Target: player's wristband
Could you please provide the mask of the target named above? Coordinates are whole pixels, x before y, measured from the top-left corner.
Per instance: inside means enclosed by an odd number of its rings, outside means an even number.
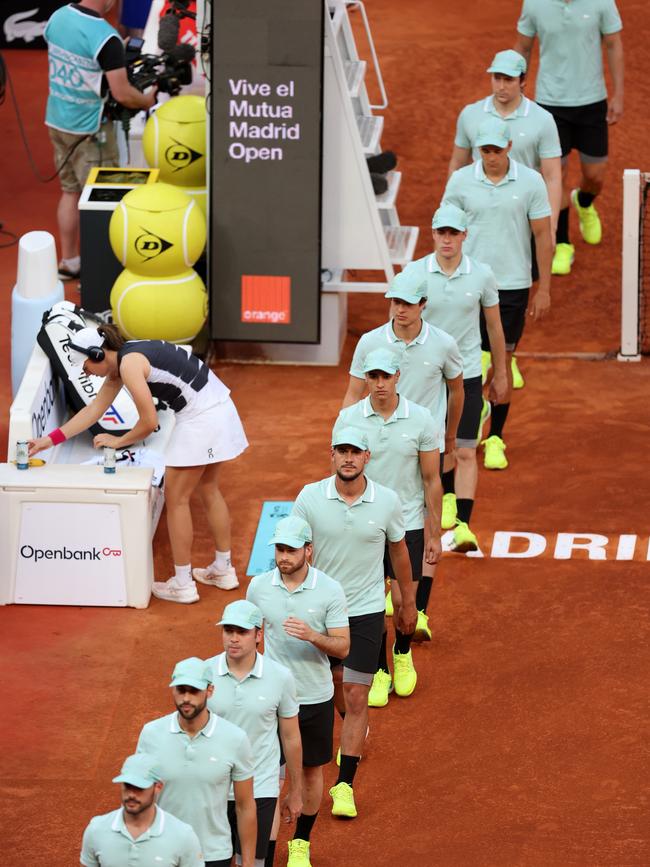
[[[56,428],[47,435],[55,446],[66,441],[67,438],[60,428]]]

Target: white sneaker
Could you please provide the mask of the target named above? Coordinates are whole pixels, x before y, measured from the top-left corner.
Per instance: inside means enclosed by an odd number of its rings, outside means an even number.
[[[163,600],[186,604],[197,602],[200,598],[194,581],[191,581],[187,584],[181,585],[177,583],[174,577],[165,582],[154,582],[152,588],[152,592],[155,597]]]
[[[239,587],[239,583],[234,566],[230,566],[223,572],[216,572],[212,567],[200,568],[194,568],[192,571],[193,578],[197,581],[203,584],[216,587],[223,590],[230,590]]]

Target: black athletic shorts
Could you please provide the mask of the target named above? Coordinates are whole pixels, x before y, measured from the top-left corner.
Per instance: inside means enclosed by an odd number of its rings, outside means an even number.
[[[277,798],[267,797],[269,798],[255,798],[257,817],[257,837],[255,859],[265,860],[267,854],[269,841],[273,823]],[[228,801],[227,815],[231,830],[233,849],[237,854],[241,854],[241,848],[237,830],[235,801]],[[215,862],[219,865],[223,864],[227,867],[231,864],[231,858],[226,861]]]
[[[411,566],[413,580],[419,581],[421,577],[424,553],[424,529],[405,530],[405,540],[409,555]],[[386,577],[394,580],[395,576],[387,544],[384,555],[384,570]]]
[[[463,383],[465,396],[463,410],[457,431],[457,448],[475,448],[478,442],[480,419],[483,403],[482,375],[465,379]]]
[[[535,238],[534,234],[531,234],[531,262],[532,282],[534,283],[538,281],[539,277],[539,269],[537,260],[536,255],[536,247]]]
[[[384,632],[385,610],[379,612],[349,617],[350,641],[350,651],[347,657],[342,660],[329,656],[331,668],[342,665],[351,670],[366,674],[374,674],[377,669],[377,660]]]
[[[225,859],[214,861],[205,861],[205,867],[231,867],[232,862],[232,858],[227,858],[229,859]]]
[[[317,767],[327,764],[331,761],[333,750],[334,700],[333,697],[327,701],[313,704],[300,704],[298,717],[302,743],[303,757],[303,767]],[[281,745],[281,756],[280,763],[284,764],[285,760]]]
[[[577,107],[554,106],[539,104],[553,115],[559,132],[562,153],[562,157],[566,157],[572,149],[578,150],[581,155],[585,157],[584,162],[599,162],[604,160],[608,154],[607,99],[598,102]]]
[[[499,290],[499,306],[506,347],[507,351],[514,351],[524,331],[526,313],[529,297],[530,288],[511,290]],[[481,309],[480,321],[482,344],[482,349],[489,351],[489,338],[483,312]]]

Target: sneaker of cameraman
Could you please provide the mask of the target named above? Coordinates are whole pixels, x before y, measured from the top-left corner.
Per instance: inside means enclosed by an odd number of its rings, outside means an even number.
[[[59,8],[50,18],[44,35],[48,45],[49,91],[45,120],[53,146],[55,166],[59,173],[62,193],[57,210],[61,258],[59,265],[59,278],[63,280],[78,279],[80,272],[78,200],[90,169],[96,166],[117,166],[119,159],[114,124],[102,118],[108,89],[121,105],[131,109],[148,109],[154,104],[156,97],[155,87],[145,94],[130,85],[127,74],[124,46],[118,33],[103,17],[114,4],[114,0],[81,0]]]

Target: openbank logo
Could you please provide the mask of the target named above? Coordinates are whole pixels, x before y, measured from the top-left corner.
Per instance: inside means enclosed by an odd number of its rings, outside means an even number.
[[[291,324],[291,278],[287,276],[253,275],[242,275],[241,282],[241,322],[252,323]]]
[[[103,559],[118,557],[122,557],[122,550],[105,547],[101,549],[95,547],[82,549],[70,549],[66,547],[53,549],[51,548],[44,549],[25,544],[20,549],[20,556],[24,559],[37,561],[44,560],[83,561],[87,560],[92,561],[99,561]]]

